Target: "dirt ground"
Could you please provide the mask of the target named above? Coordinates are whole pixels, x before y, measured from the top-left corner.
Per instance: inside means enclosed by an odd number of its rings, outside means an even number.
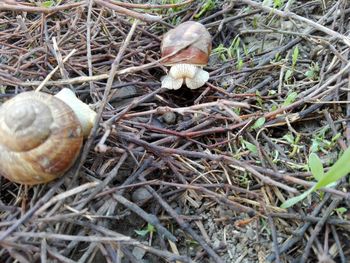
[[[98,119],[75,164],[65,175],[49,183],[32,186],[16,184],[0,176],[0,262],[100,262],[232,262],[236,263],[265,262],[350,262],[350,227],[348,157],[347,146],[350,142],[349,35],[350,4],[348,0],[326,1],[267,0],[263,1],[165,0],[139,1],[93,0],[82,1],[63,0],[2,0],[0,4],[0,104],[20,93],[40,88],[41,92],[55,94],[63,88],[71,88],[79,98],[97,112]],[[163,35],[177,25],[190,20],[201,22],[212,35],[212,49],[209,62],[204,68],[211,76],[200,89],[189,90],[184,84],[180,90],[168,90],[161,87],[161,79],[170,69],[162,64],[160,46]],[[292,200],[314,186],[313,190],[296,202]],[[8,152],[1,151],[0,163]]]

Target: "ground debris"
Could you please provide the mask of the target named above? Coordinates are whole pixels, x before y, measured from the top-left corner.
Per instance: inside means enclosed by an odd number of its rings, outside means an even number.
[[[316,153],[327,171],[338,159],[349,143],[349,55],[350,39],[348,35],[350,4],[346,1],[255,1],[248,0],[234,1],[122,1],[102,0],[23,1],[5,0],[0,3],[0,103],[20,92],[32,90],[40,86],[41,91],[55,94],[64,87],[72,88],[77,95],[99,113],[99,124],[87,142],[77,166],[55,182],[28,188],[0,178],[0,262],[185,262],[350,262],[350,237],[349,188],[348,180],[340,180],[336,185],[313,193],[289,209],[281,209],[281,204],[311,187],[316,180],[308,168],[309,154]],[[213,51],[206,69],[210,74],[210,80],[199,90],[190,90],[184,87],[176,91],[161,89],[161,79],[168,71],[160,62],[160,43],[162,35],[177,24],[189,20],[195,20],[204,24],[213,36]]]

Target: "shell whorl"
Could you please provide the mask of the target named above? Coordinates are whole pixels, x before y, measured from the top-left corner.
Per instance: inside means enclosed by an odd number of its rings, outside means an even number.
[[[0,108],[0,174],[12,181],[25,184],[36,184],[48,182],[61,175],[70,168],[79,154],[83,139],[81,126],[77,118],[71,109],[65,103],[51,95],[39,92],[24,92],[5,102]]]
[[[52,114],[47,104],[43,103],[41,94],[32,94],[36,96],[28,96],[27,93],[22,93],[15,98],[17,99],[10,100],[2,105],[0,112],[0,134],[2,135],[0,138],[0,143],[4,145],[12,151],[27,151],[36,147],[48,138],[50,134],[50,127],[53,122]]]
[[[183,23],[182,23],[177,26],[169,31],[165,34],[161,43],[161,54],[162,58],[172,54],[172,53],[177,51],[176,54],[165,59],[162,63],[167,66],[171,66],[179,63],[186,64],[190,64],[202,66],[207,65],[212,46],[211,40],[211,36],[205,27],[205,26],[198,22],[192,21],[188,21]],[[182,50],[178,50],[182,48]]]

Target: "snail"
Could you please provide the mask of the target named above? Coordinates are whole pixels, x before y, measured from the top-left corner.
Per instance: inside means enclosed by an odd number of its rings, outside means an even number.
[[[78,99],[70,89],[63,89],[54,96],[46,93],[32,91],[28,92],[24,92],[3,103],[0,107],[0,175],[2,175],[11,181],[22,184],[32,185],[44,183],[48,182],[62,175],[73,165],[79,154],[83,143],[83,139],[89,135],[90,131],[93,126],[96,114],[90,107]]]
[[[204,85],[209,78],[209,73],[201,68],[208,64],[212,43],[210,34],[202,24],[194,21],[187,21],[172,29],[164,35],[161,45],[161,57],[164,58],[162,64],[171,67],[167,76],[162,79],[162,87],[164,88],[178,90],[182,85],[185,81],[186,86],[191,89],[196,89]]]

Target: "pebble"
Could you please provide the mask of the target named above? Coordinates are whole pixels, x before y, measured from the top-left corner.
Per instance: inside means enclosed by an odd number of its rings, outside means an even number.
[[[152,197],[152,194],[144,187],[140,187],[133,192],[131,197],[132,201],[137,203],[140,202],[144,201]]]
[[[255,232],[252,228],[248,228],[248,229],[245,234],[248,239],[253,240],[254,240],[256,236]]]
[[[176,121],[176,114],[173,112],[167,112],[163,114],[162,117],[165,122],[165,123],[170,124],[174,124]]]
[[[133,255],[136,259],[141,260],[144,256],[146,252],[144,249],[138,247],[134,247],[133,251],[132,252]]]

